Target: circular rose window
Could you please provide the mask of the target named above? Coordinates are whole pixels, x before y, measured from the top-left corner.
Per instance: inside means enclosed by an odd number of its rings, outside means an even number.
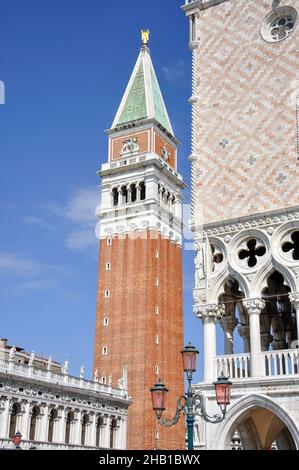
[[[261,35],[265,41],[270,42],[278,42],[284,40],[292,34],[296,27],[298,19],[298,15],[296,10],[292,7],[288,6],[283,6],[272,11],[265,19],[261,27]]]

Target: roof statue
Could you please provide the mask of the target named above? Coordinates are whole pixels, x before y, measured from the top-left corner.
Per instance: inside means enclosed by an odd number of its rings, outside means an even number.
[[[148,30],[142,30],[141,33],[142,38],[142,42],[143,46],[147,45],[149,41],[150,31]]]

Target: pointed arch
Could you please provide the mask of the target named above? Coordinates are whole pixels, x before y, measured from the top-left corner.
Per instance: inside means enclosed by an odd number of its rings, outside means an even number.
[[[295,445],[296,449],[299,450],[299,430],[293,418],[288,411],[271,398],[266,395],[255,393],[243,396],[234,403],[230,408],[225,419],[219,426],[214,436],[213,442],[211,443],[213,449],[218,450],[229,449],[230,443],[230,434],[234,426],[237,427],[246,413],[255,408],[262,408],[270,411],[282,421],[290,433]]]
[[[227,269],[225,272],[221,271],[215,276],[210,287],[211,297],[208,302],[217,304],[220,295],[222,294],[224,287],[231,278],[235,279],[239,284],[240,289],[244,294],[245,298],[249,298],[249,288],[245,279],[241,274],[234,271],[231,272]]]

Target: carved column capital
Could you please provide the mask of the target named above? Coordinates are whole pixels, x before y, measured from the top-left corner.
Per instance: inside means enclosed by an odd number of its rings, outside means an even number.
[[[249,315],[254,314],[260,314],[261,312],[265,307],[265,305],[266,305],[264,300],[257,298],[255,299],[249,299],[243,300],[243,304],[245,308],[246,308]]]
[[[296,310],[299,309],[299,293],[291,293],[289,296],[290,301],[294,306]]]
[[[204,305],[195,305],[194,308],[194,312],[197,316],[199,318],[203,320],[201,321],[215,321],[215,322],[222,317],[225,313],[225,309],[223,305],[211,304],[206,304]]]

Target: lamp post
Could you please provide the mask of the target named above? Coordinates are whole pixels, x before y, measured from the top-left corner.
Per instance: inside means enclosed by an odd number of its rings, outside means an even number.
[[[222,422],[225,419],[227,407],[230,403],[230,396],[232,383],[222,374],[214,384],[216,395],[216,399],[221,411],[221,415],[217,414],[213,416],[209,416],[206,411],[202,395],[196,395],[197,403],[195,402],[192,387],[192,380],[193,374],[196,370],[197,358],[199,351],[189,343],[181,352],[182,354],[184,371],[186,374],[188,382],[188,389],[186,394],[179,398],[175,416],[171,419],[162,419],[162,414],[166,407],[166,397],[169,390],[160,380],[151,390],[153,409],[156,413],[158,422],[161,426],[168,427],[175,426],[178,422],[182,412],[186,411],[186,418],[188,434],[188,450],[193,450],[195,408],[195,404],[197,405],[205,421],[215,424]]]
[[[18,433],[17,431],[13,437],[13,442],[15,446],[15,447],[18,451],[20,449],[20,445],[22,440],[22,435],[18,430]]]

